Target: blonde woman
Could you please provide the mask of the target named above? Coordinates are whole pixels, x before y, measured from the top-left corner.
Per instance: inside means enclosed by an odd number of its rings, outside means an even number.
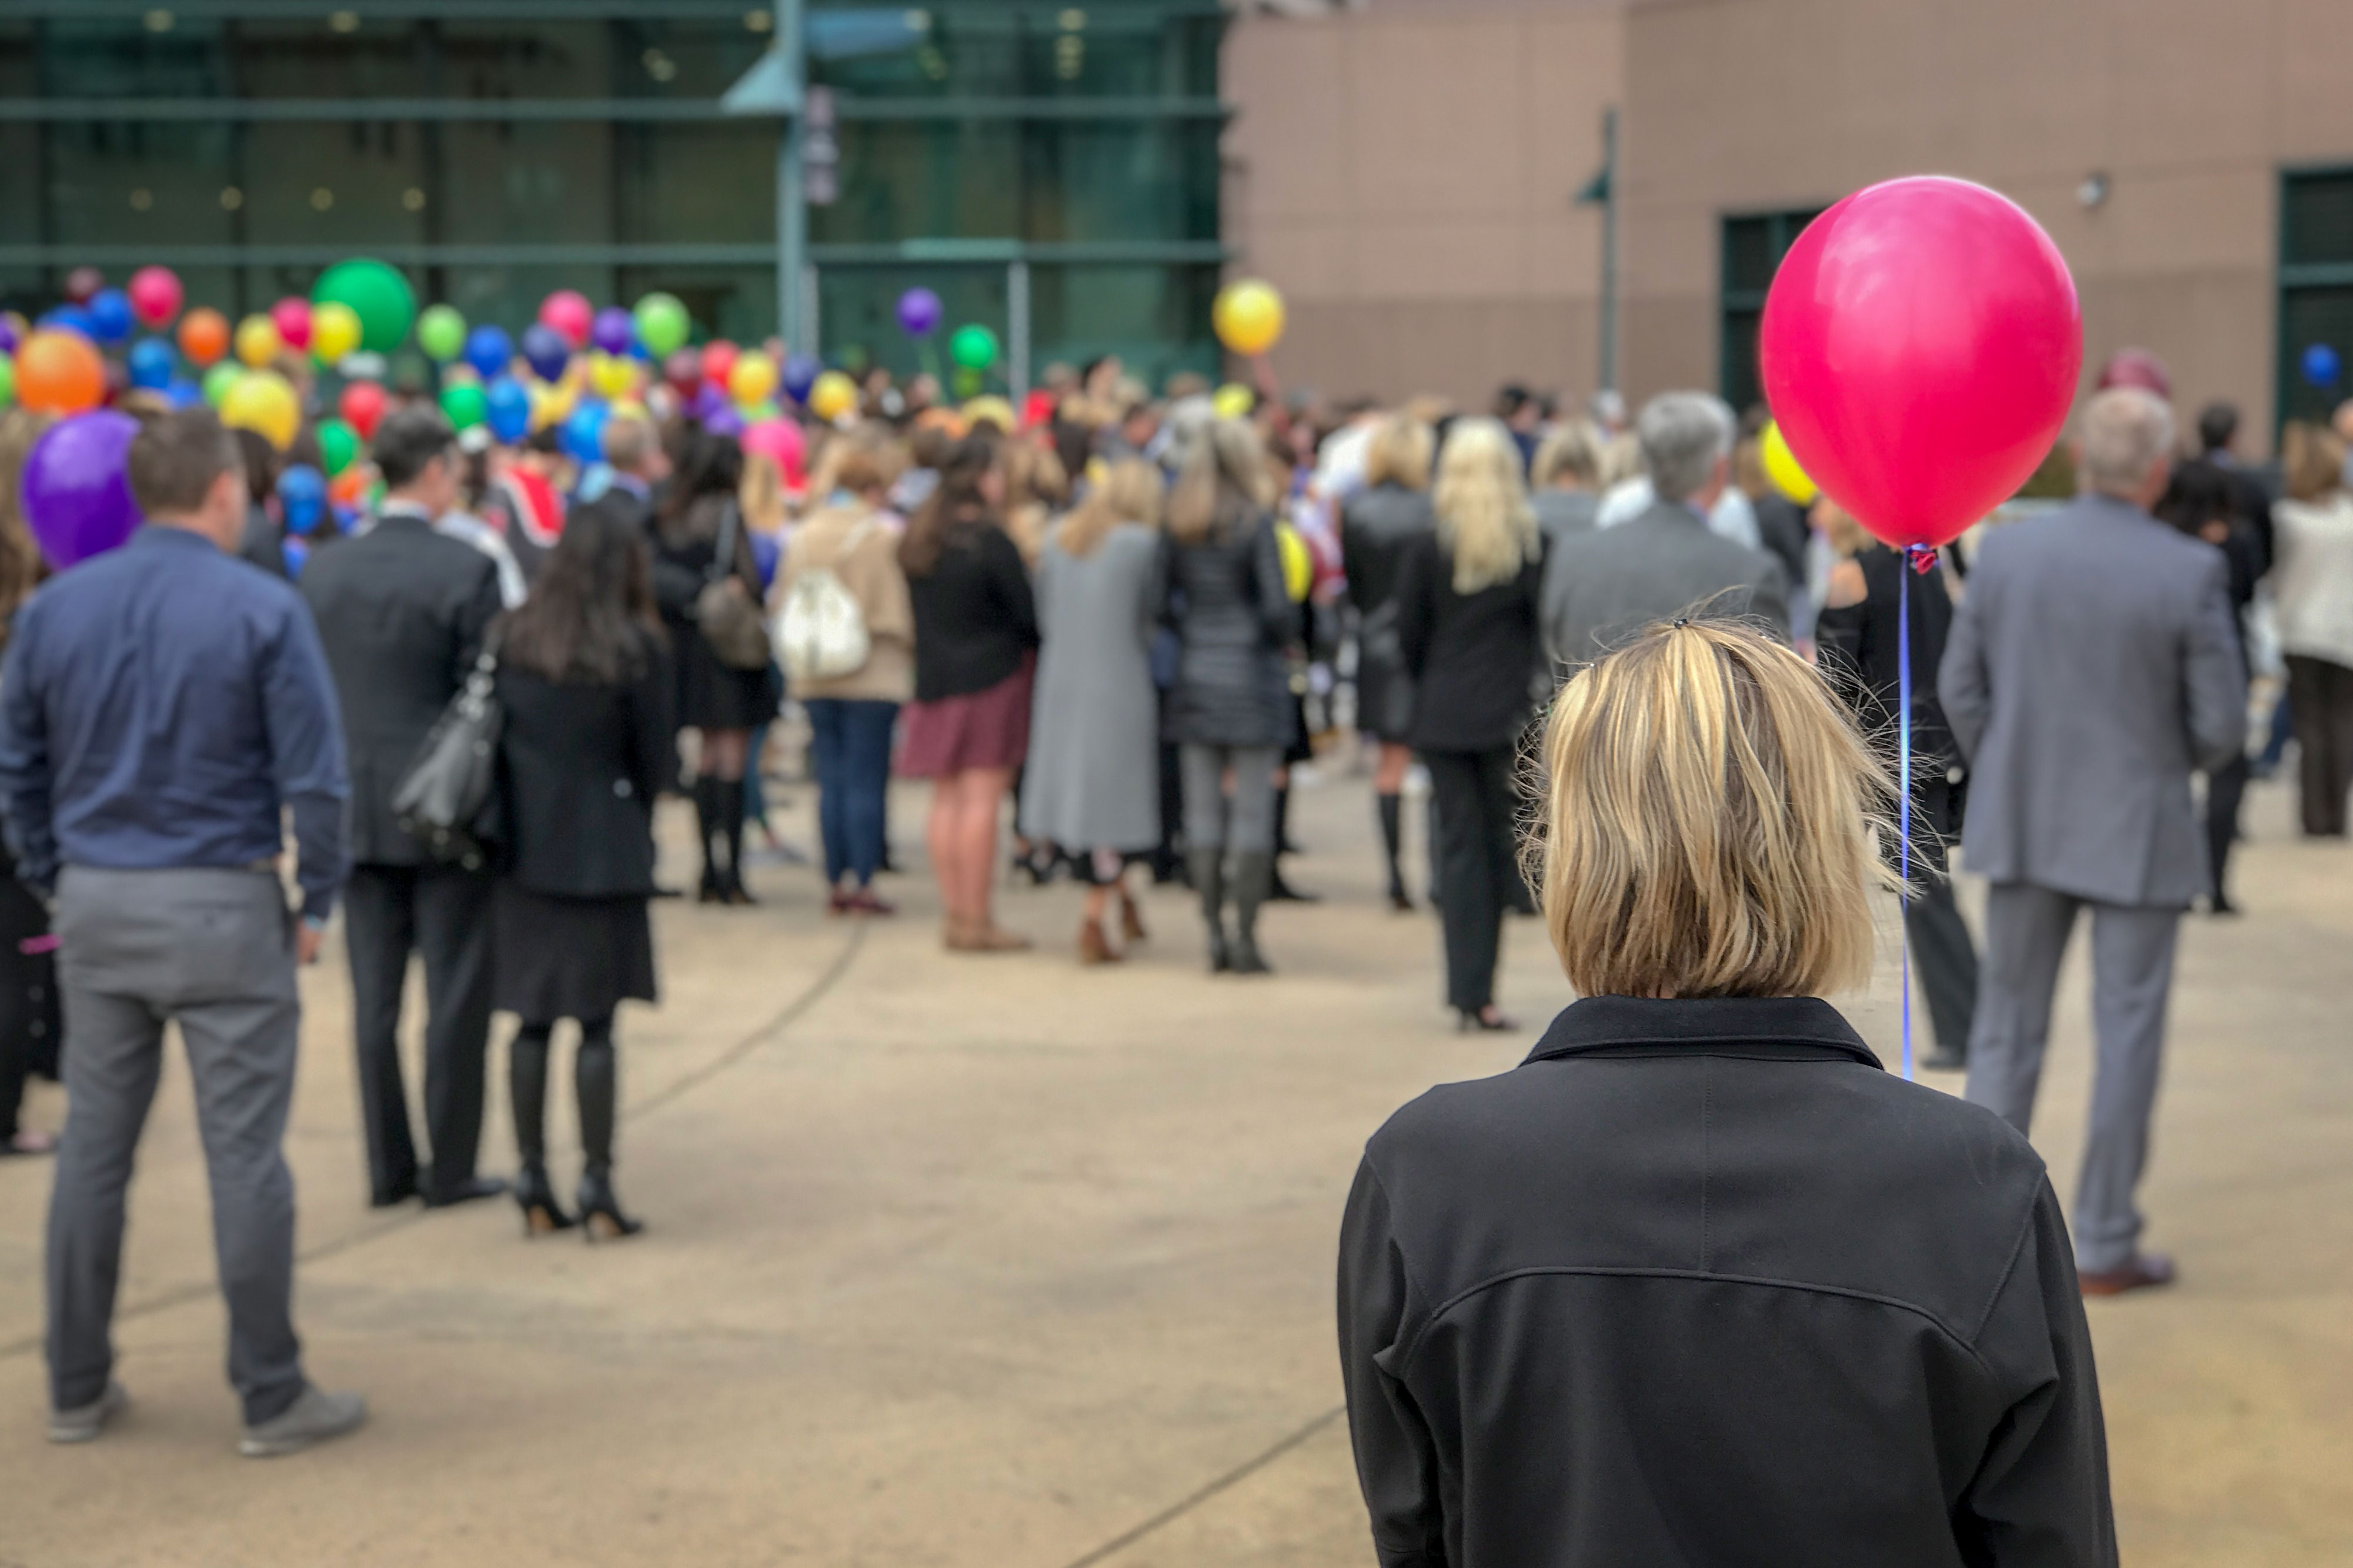
[[[1119,959],[1103,926],[1111,896],[1117,893],[1124,942],[1134,943],[1146,934],[1124,876],[1131,858],[1148,854],[1160,840],[1157,714],[1148,652],[1160,605],[1162,482],[1155,466],[1134,458],[1113,464],[1084,502],[1049,533],[1036,574],[1035,593],[1041,644],[1019,817],[1021,834],[1035,843],[1056,846],[1089,881],[1078,944],[1082,963],[1096,965]]]
[[[1359,615],[1356,689],[1356,729],[1378,743],[1374,785],[1392,908],[1404,912],[1413,909],[1401,872],[1401,791],[1412,757],[1408,740],[1414,694],[1398,641],[1397,593],[1402,563],[1413,545],[1430,534],[1434,525],[1428,491],[1434,443],[1431,428],[1418,419],[1398,414],[1380,422],[1366,444],[1365,486],[1344,505],[1340,531],[1344,571],[1349,598]]]
[[[2270,577],[2277,610],[2279,637],[2288,671],[2288,698],[2300,750],[2300,817],[2306,836],[2344,837],[2348,830],[2348,790],[2353,784],[2353,500],[2343,482],[2345,447],[2327,426],[2293,421],[2285,427],[2282,453],[2286,498],[2274,506],[2274,560]]]
[[[1501,422],[1479,417],[1453,425],[1440,454],[1433,492],[1434,530],[1416,542],[1404,560],[1398,596],[1399,644],[1417,692],[1408,738],[1431,774],[1438,842],[1436,865],[1447,961],[1448,999],[1464,1030],[1511,1028],[1493,999],[1503,916],[1513,897],[1516,745],[1532,712],[1531,693],[1543,662],[1540,612],[1544,549],[1535,515],[1522,485],[1517,447]]]
[[[1822,995],[1868,980],[1873,962],[1873,894],[1891,882],[1872,840],[1890,833],[1891,781],[1799,656],[1760,635],[1715,622],[1655,628],[1580,675],[1556,701],[1546,739],[1542,880],[1546,924],[1568,980],[1581,993],[1515,1070],[1431,1089],[1369,1140],[1341,1233],[1338,1313],[1351,1437],[1375,1540],[1392,1562],[2113,1564],[2116,1554],[2099,1393],[2066,1227],[2042,1163],[2023,1136],[1981,1109],[1895,1078]]]
[[[1167,731],[1180,747],[1184,825],[1188,866],[1202,905],[1211,971],[1259,975],[1270,972],[1256,942],[1256,919],[1271,889],[1276,837],[1274,773],[1296,732],[1285,655],[1296,629],[1271,509],[1274,497],[1259,437],[1244,421],[1214,418],[1193,432],[1169,501],[1166,613],[1178,637],[1177,670],[1167,701]],[[1239,927],[1229,942],[1222,913],[1230,885]]]

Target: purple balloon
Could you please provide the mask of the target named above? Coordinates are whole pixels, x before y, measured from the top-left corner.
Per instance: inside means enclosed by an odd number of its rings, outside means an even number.
[[[635,341],[635,330],[633,319],[628,310],[617,306],[608,306],[597,312],[592,324],[591,340],[595,347],[609,354],[621,354],[629,352]]]
[[[745,422],[740,411],[731,406],[725,406],[703,417],[701,422],[705,432],[712,436],[741,438],[745,427]]]
[[[733,410],[726,391],[706,381],[698,390],[694,401],[692,412],[697,420],[707,425],[720,415]]]
[[[0,353],[14,354],[21,344],[16,321],[9,315],[0,314]]]
[[[560,331],[543,324],[535,324],[524,331],[522,340],[522,352],[533,373],[543,380],[552,382],[560,377],[569,362],[571,348]]]
[[[61,571],[122,544],[142,521],[127,482],[127,450],[140,426],[132,416],[110,409],[70,416],[54,425],[34,444],[23,471],[20,496],[26,521],[45,555],[54,567]]]
[[[806,403],[814,384],[824,369],[823,363],[817,356],[805,353],[797,353],[787,356],[783,368],[782,384],[784,390],[795,402]]]
[[[897,302],[897,318],[903,331],[911,336],[927,336],[938,327],[943,314],[942,301],[936,293],[927,288],[916,287],[904,291]]]

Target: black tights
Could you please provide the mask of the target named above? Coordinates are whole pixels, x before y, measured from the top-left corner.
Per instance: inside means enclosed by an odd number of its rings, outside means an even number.
[[[610,1171],[616,1122],[617,1071],[611,1017],[581,1021],[581,1038],[575,1056],[575,1089],[586,1172],[600,1175]],[[544,1114],[553,1023],[526,1023],[514,1037],[510,1052],[510,1088],[520,1161],[526,1171],[545,1169]]]

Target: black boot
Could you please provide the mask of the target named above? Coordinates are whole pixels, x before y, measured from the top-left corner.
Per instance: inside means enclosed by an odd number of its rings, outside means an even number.
[[[721,793],[721,824],[727,858],[727,868],[723,886],[724,902],[736,905],[751,905],[757,902],[744,883],[742,873],[744,837],[747,814],[744,786],[742,780],[720,781],[718,786]]]
[[[726,887],[720,875],[717,863],[717,843],[721,831],[721,815],[723,808],[719,792],[720,781],[707,775],[698,775],[693,784],[693,798],[698,822],[698,837],[702,858],[702,869],[697,901],[704,903],[724,902]]]
[[[575,1062],[575,1088],[586,1163],[578,1192],[578,1201],[588,1240],[612,1239],[636,1234],[643,1224],[621,1211],[610,1181],[617,1094],[617,1067],[609,1018],[583,1025],[583,1034]]]
[[[559,1206],[545,1168],[544,1112],[552,1030],[546,1026],[526,1025],[515,1037],[510,1047],[510,1093],[520,1165],[513,1189],[530,1237],[571,1227],[576,1222]]]
[[[1198,891],[1208,936],[1208,966],[1212,973],[1223,973],[1230,967],[1230,956],[1223,919],[1224,887],[1222,849],[1191,849],[1187,856],[1194,888]]]
[[[1230,970],[1237,974],[1261,975],[1273,973],[1259,951],[1255,937],[1258,913],[1268,898],[1274,877],[1274,858],[1262,852],[1238,856],[1234,889],[1238,931],[1231,949]]]
[[[1377,795],[1377,803],[1388,874],[1388,894],[1392,909],[1400,912],[1409,912],[1413,908],[1403,880],[1400,862],[1402,840],[1401,797],[1394,794]]]

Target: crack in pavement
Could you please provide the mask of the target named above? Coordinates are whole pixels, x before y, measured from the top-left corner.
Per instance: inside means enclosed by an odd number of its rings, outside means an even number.
[[[1325,1411],[1264,1450],[1144,1521],[1063,1565],[1063,1568],[1092,1568],[1169,1525],[1305,1443],[1347,1412],[1345,1403]]]

